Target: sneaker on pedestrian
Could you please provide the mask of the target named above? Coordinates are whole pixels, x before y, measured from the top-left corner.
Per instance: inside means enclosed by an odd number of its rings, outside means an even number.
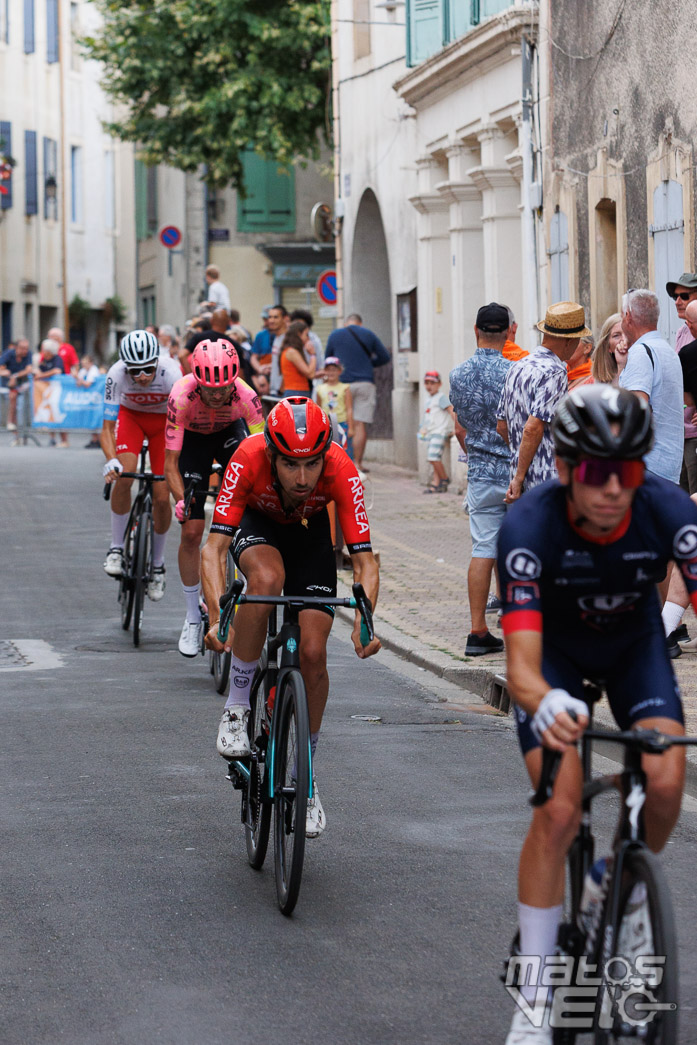
[[[687,629],[687,625],[682,622],[674,632],[675,637],[677,642],[681,644],[690,641],[690,636]]]
[[[493,592],[489,594],[486,605],[486,611],[487,613],[501,610],[502,606],[501,601],[497,595]]]
[[[470,633],[467,638],[465,653],[466,656],[481,656],[486,654],[499,653],[504,650],[504,642],[487,631],[485,635],[481,636],[474,633]]]
[[[682,653],[682,649],[676,638],[676,629],[668,635],[666,637],[666,647],[668,655],[671,660],[680,657]]]
[[[8,422],[6,427],[8,432],[16,432],[17,430],[17,426],[16,424],[12,422]]]
[[[151,579],[148,584],[147,590],[147,594],[151,601],[160,601],[163,597],[166,585],[165,576],[165,565],[153,567],[153,574]]]
[[[250,755],[251,751],[247,729],[247,724],[249,717],[249,709],[242,706],[234,706],[224,710],[219,727],[217,741],[217,749],[220,755],[229,759],[243,758]]]
[[[178,645],[179,652],[186,657],[197,657],[201,651],[202,631],[202,620],[197,622],[193,622],[185,621],[180,637]]]
[[[317,788],[316,780],[313,780],[313,795],[308,801],[306,815],[306,837],[311,839],[316,838],[323,832],[326,826],[326,818]]]
[[[107,574],[112,577],[117,578],[122,577],[124,562],[123,548],[111,547],[108,551],[104,564],[104,569]]]
[[[545,1008],[545,1014],[541,1026],[537,1027],[530,1021],[522,1009],[516,1008],[508,1035],[505,1041],[505,1045],[552,1045],[553,1039],[552,1032],[549,1026],[549,1009]]]

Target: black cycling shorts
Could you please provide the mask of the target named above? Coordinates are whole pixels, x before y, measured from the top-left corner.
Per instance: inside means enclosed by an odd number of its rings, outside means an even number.
[[[213,433],[203,434],[185,430],[182,448],[179,459],[179,470],[186,488],[194,479],[195,492],[191,502],[189,519],[204,519],[205,515],[204,509],[213,462],[217,461],[224,469],[237,448],[248,433],[247,423],[242,419],[237,419],[224,429]]]
[[[261,512],[246,507],[231,546],[232,553],[237,566],[244,572],[239,559],[245,550],[256,545],[265,544],[276,548],[281,554],[285,571],[285,580],[283,593],[287,595],[336,597],[337,587],[336,561],[331,535],[329,517],[326,509],[307,518],[307,527],[300,523],[280,524]],[[317,609],[334,616],[334,607],[317,605]]]

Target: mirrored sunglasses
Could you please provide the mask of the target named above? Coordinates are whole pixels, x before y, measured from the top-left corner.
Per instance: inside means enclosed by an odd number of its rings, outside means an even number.
[[[129,376],[135,377],[141,375],[148,375],[153,374],[157,368],[154,364],[153,366],[137,367],[127,367],[126,371]]]
[[[635,489],[643,483],[645,475],[645,467],[643,461],[631,460],[619,460],[596,458],[589,458],[581,461],[576,467],[573,472],[574,477],[582,484],[600,488],[605,485],[612,475],[616,475],[621,487],[625,489]]]

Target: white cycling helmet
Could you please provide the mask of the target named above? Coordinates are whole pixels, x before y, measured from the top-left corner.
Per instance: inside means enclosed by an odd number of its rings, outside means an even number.
[[[128,366],[145,366],[156,361],[160,354],[160,348],[157,338],[150,332],[143,330],[135,330],[125,336],[121,341],[119,351],[121,360]]]

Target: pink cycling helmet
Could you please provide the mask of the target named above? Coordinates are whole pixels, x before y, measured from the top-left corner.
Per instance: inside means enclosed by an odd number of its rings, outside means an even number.
[[[192,371],[199,385],[208,388],[220,388],[230,385],[236,378],[239,372],[239,361],[236,349],[232,343],[225,339],[201,341],[195,348],[192,354]]]

